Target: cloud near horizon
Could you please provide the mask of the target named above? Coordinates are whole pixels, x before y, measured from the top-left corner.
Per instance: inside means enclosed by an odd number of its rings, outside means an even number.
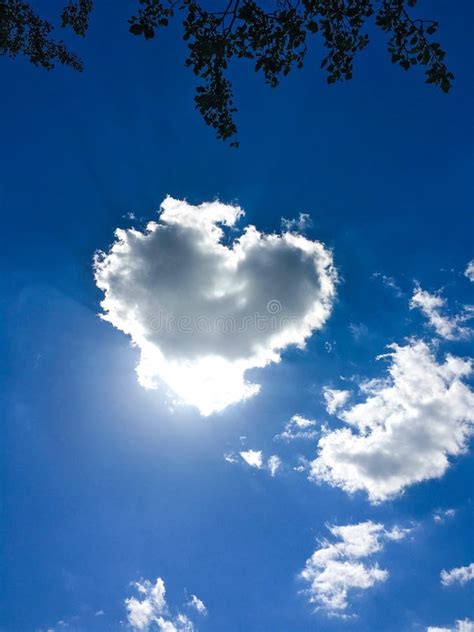
[[[147,388],[156,388],[163,382],[180,402],[196,406],[205,416],[256,394],[261,386],[245,379],[245,371],[279,361],[281,351],[291,345],[303,347],[306,340],[315,331],[322,328],[331,313],[337,279],[331,252],[321,243],[292,232],[285,232],[281,235],[260,233],[253,225],[247,225],[239,236],[231,238],[233,228],[244,213],[240,207],[215,201],[194,206],[185,201],[167,197],[162,203],[158,221],[149,222],[144,230],[116,229],[114,242],[107,252],[98,252],[94,261],[95,283],[104,294],[101,317],[129,336],[141,353],[137,371],[139,383]]]
[[[474,580],[474,562],[464,567],[457,567],[450,570],[442,570],[440,575],[441,579],[441,583],[445,586],[451,585],[455,583],[458,583],[462,585],[470,581]]]

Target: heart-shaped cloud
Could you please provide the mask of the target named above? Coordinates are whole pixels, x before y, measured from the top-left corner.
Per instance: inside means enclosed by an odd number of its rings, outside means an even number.
[[[215,201],[195,206],[168,196],[162,203],[158,222],[150,222],[143,232],[135,229],[117,230],[115,241],[107,253],[98,252],[94,262],[96,284],[104,293],[102,318],[130,336],[141,352],[137,373],[141,385],[155,389],[161,381],[173,391],[180,401],[197,406],[203,415],[208,415],[258,392],[260,385],[248,383],[244,375],[247,370],[279,361],[281,349],[293,344],[302,346],[313,331],[322,327],[329,316],[335,294],[336,276],[331,253],[323,244],[293,232],[262,234],[251,224],[232,239],[232,228],[244,214],[240,207]]]

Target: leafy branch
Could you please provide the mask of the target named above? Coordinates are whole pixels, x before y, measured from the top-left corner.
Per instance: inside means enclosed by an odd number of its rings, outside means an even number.
[[[410,16],[417,0],[274,0],[263,3],[256,0],[228,0],[218,12],[205,7],[205,0],[138,0],[137,13],[129,19],[129,30],[133,35],[152,40],[160,28],[166,28],[177,14],[181,15],[183,38],[187,42],[188,52],[185,63],[201,81],[196,90],[195,104],[207,124],[214,128],[218,138],[230,141],[231,146],[237,146],[234,97],[231,83],[227,76],[228,65],[235,59],[249,59],[255,71],[263,74],[265,82],[273,88],[294,68],[302,68],[308,51],[307,37],[319,36],[326,51],[321,63],[329,84],[352,79],[355,56],[369,44],[369,37],[366,28],[370,19],[389,36],[387,47],[392,62],[407,70],[416,65],[424,67],[426,82],[435,85],[445,93],[451,89],[454,76],[444,62],[445,53],[438,42],[431,40],[438,27],[437,21]],[[0,0],[0,53],[14,57],[22,53],[34,64],[51,70],[57,62],[82,71],[82,61],[68,50],[64,42],[53,38],[53,25],[36,14],[27,2],[20,0]],[[94,0],[69,0],[61,15],[61,27],[70,27],[77,36],[86,36]]]

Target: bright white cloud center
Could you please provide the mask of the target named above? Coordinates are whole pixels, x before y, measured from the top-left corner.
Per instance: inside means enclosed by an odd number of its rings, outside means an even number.
[[[319,440],[317,458],[313,461],[310,475],[312,479],[327,482],[348,492],[366,491],[373,502],[380,502],[401,493],[407,486],[429,479],[441,477],[449,466],[449,458],[464,453],[474,429],[474,393],[463,381],[472,371],[471,361],[448,355],[443,363],[438,363],[431,349],[423,342],[413,341],[405,346],[391,345],[389,376],[384,380],[373,380],[362,385],[361,390],[366,397],[364,401],[339,412],[337,416],[349,426],[328,433]]]
[[[216,201],[195,206],[169,197],[162,203],[159,221],[149,223],[143,232],[134,229],[116,230],[116,239],[107,253],[98,253],[94,265],[96,284],[104,293],[102,318],[131,337],[132,343],[140,348],[140,359],[137,369],[139,383],[148,388],[155,388],[163,381],[182,402],[196,406],[206,416],[257,393],[260,386],[245,380],[246,370],[279,361],[281,351],[289,345],[303,346],[308,337],[323,326],[330,314],[335,293],[336,276],[331,253],[320,243],[289,231],[281,235],[260,233],[254,226],[246,226],[242,235],[234,239],[225,239],[224,227],[233,227],[243,214],[242,208]]]
[[[263,458],[262,451],[258,451],[249,449],[251,450],[239,452],[241,457],[249,466],[259,469],[263,467]]]

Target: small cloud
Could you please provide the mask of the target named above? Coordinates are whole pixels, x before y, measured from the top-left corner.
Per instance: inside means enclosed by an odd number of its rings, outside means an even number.
[[[298,414],[294,414],[286,424],[282,432],[274,436],[274,440],[290,441],[299,440],[308,440],[316,437],[318,433],[315,427],[317,422],[315,420],[307,418]]]
[[[234,452],[228,452],[224,454],[224,459],[226,462],[234,464],[238,462],[238,459]]]
[[[311,466],[311,462],[303,456],[299,456],[298,459],[298,465],[293,467],[293,470],[299,473],[301,473],[305,472],[309,470]]]
[[[188,607],[193,608],[200,614],[203,615],[207,615],[207,608],[202,600],[197,597],[197,596],[193,594],[188,602]]]
[[[440,575],[441,579],[441,583],[445,586],[451,585],[455,583],[458,583],[462,585],[474,579],[474,562],[467,566],[454,568],[450,570],[442,570]]]
[[[369,564],[364,560],[382,552],[386,541],[398,541],[405,537],[410,530],[396,527],[387,531],[383,524],[366,521],[358,524],[328,527],[331,534],[336,540],[333,544],[325,539],[308,560],[300,576],[310,587],[303,592],[308,596],[308,601],[332,616],[346,616],[345,612],[349,605],[349,599],[353,593],[369,589],[377,583],[386,581],[389,575],[388,571],[380,568],[377,564]]]
[[[307,471],[307,470],[309,466],[303,464],[299,464],[299,465],[293,467],[294,471],[301,473]]]
[[[474,282],[474,259],[470,261],[469,261],[467,265],[466,269],[464,272],[464,276],[465,276],[472,282]]]
[[[272,477],[276,475],[277,470],[280,468],[281,464],[281,460],[277,455],[273,455],[271,456],[270,456],[267,462],[267,467]]]
[[[251,450],[239,452],[241,457],[249,466],[257,469],[261,469],[263,465],[263,456],[261,450],[255,450],[249,449]]]
[[[287,232],[295,232],[299,233],[312,226],[312,221],[310,215],[306,213],[299,213],[298,217],[291,219],[281,218],[281,225],[283,230]]]

